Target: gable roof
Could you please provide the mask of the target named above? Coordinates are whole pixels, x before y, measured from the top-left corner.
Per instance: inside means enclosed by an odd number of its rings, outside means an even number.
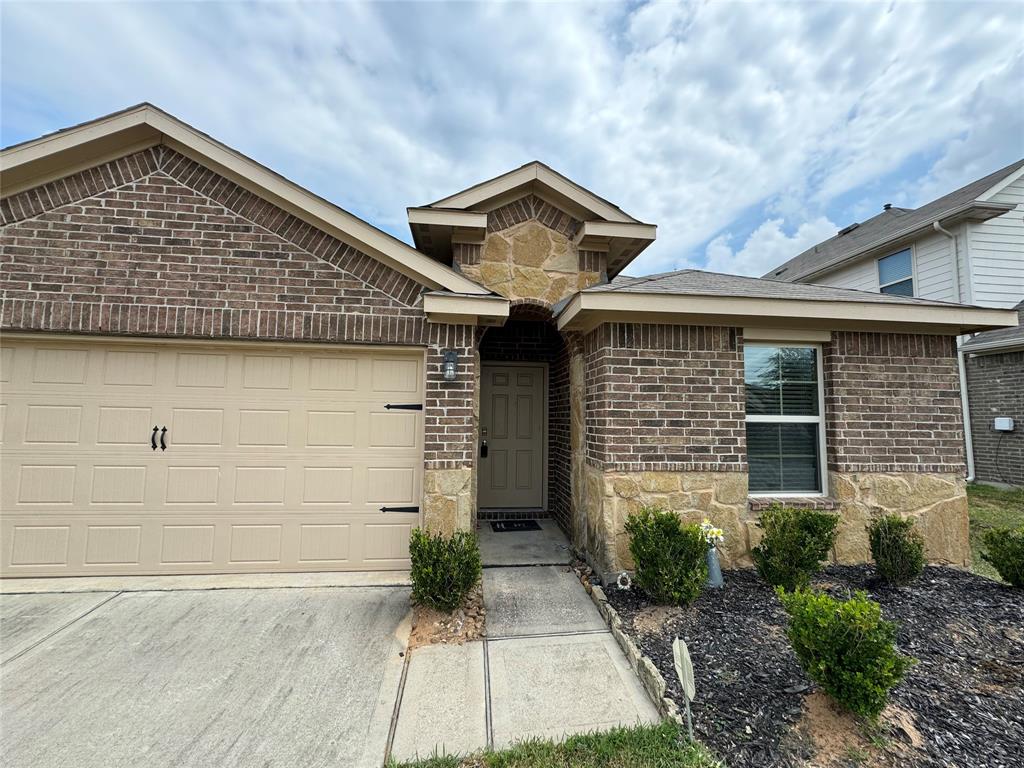
[[[0,153],[0,187],[5,197],[68,175],[153,146],[163,144],[215,171],[248,190],[431,289],[444,289],[473,295],[489,295],[490,291],[388,234],[152,105],[144,103],[101,118],[5,148]]]
[[[895,249],[907,240],[931,228],[934,222],[950,224],[963,220],[983,220],[995,217],[1013,209],[1014,205],[995,202],[989,199],[1000,190],[1007,180],[1024,170],[1024,158],[1014,163],[916,209],[890,207],[872,218],[845,228],[831,238],[820,243],[767,272],[763,277],[790,282],[809,279],[851,260],[882,249]]]

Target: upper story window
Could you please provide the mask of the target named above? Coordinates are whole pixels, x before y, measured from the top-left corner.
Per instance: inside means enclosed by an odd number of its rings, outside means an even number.
[[[884,293],[905,296],[914,296],[912,253],[909,248],[877,260],[880,291]]]
[[[814,345],[767,345],[748,343],[744,347],[745,368],[747,456],[749,465],[749,489],[752,494],[780,495],[815,495],[823,493],[824,426],[820,348]]]

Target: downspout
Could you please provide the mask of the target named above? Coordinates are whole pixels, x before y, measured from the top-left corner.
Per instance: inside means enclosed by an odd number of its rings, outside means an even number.
[[[961,347],[961,341],[958,336],[957,343],[957,353],[959,378],[964,429],[965,450],[967,466],[966,482],[973,482],[975,478],[975,467],[973,451],[973,441],[965,362],[965,357]],[[958,240],[956,235],[942,227],[937,219],[932,226],[935,231],[946,236],[951,239],[953,248],[953,283],[957,302],[960,302],[959,268],[960,262]]]

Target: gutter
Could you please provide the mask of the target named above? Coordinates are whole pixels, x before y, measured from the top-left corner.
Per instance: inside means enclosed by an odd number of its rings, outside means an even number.
[[[961,340],[958,336],[957,343],[957,355],[964,433],[965,449],[967,468],[966,482],[973,482],[975,478],[975,466],[973,450],[973,438],[964,354]],[[937,220],[932,223],[932,227],[936,232],[944,235],[952,241],[954,258],[953,263],[953,280],[957,293],[957,300],[959,300],[959,272],[960,260],[958,239],[955,234],[946,229]]]

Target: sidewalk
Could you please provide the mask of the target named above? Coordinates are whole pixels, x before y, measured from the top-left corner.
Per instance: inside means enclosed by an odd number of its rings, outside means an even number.
[[[500,748],[528,738],[558,739],[566,735],[658,720],[657,712],[573,571],[568,566],[568,552],[552,521],[543,520],[544,532],[498,534],[509,542],[507,547],[492,535],[480,543],[485,555],[483,585],[487,619],[487,639],[462,645],[436,645],[417,649],[410,654],[390,750],[396,760],[428,757],[435,753],[465,753],[489,747]],[[562,561],[564,565],[507,566],[510,552],[516,552],[528,563]],[[527,536],[533,537],[540,547],[531,547]],[[492,562],[502,563],[501,567],[487,567]]]

